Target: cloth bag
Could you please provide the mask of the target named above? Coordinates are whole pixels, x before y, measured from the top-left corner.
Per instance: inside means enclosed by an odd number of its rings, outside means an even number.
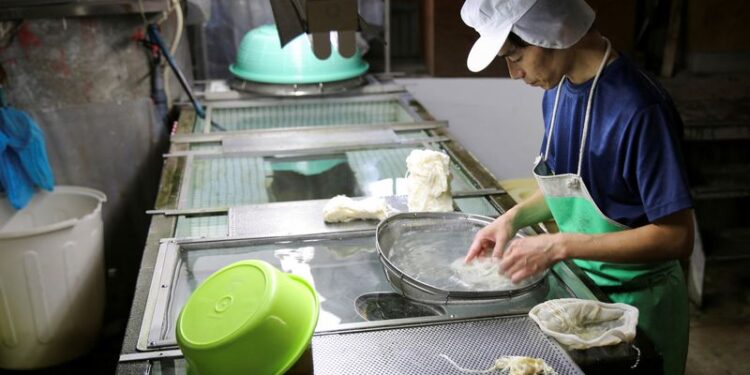
[[[408,208],[409,212],[453,212],[453,201],[451,191],[450,159],[445,153],[432,150],[425,150],[417,149],[412,151],[406,160],[407,168]]]
[[[536,322],[544,333],[552,337],[562,344],[572,349],[585,349],[593,347],[612,345],[622,342],[631,342],[635,337],[639,313],[637,308],[626,304],[618,303],[605,303],[597,301],[567,298],[551,300],[537,305],[529,311],[529,317]]]

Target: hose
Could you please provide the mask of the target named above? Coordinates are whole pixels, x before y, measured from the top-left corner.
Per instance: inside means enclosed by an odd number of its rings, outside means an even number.
[[[170,54],[174,56],[181,39],[183,31],[184,16],[179,0],[171,0],[176,17],[176,28],[169,49]],[[166,98],[167,108],[171,108],[173,103],[169,81],[171,70],[165,65],[162,79]]]

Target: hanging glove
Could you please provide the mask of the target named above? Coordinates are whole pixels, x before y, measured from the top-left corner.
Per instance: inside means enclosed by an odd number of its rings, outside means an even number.
[[[0,187],[7,193],[9,201],[14,208],[19,209],[23,208],[28,202],[34,194],[34,184],[25,172],[17,155],[9,145],[9,138],[2,132],[0,132]]]
[[[44,135],[42,131],[32,118],[24,112],[8,107],[4,107],[0,109],[0,132],[4,133],[7,138],[8,147],[16,154],[22,168],[34,185],[50,191],[54,188],[54,180],[49,163],[45,146]]]

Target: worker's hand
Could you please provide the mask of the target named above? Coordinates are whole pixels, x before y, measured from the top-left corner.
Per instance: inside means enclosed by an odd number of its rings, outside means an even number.
[[[509,215],[502,215],[495,220],[490,224],[478,231],[474,238],[473,242],[468,251],[464,261],[467,263],[471,262],[474,258],[481,256],[485,256],[488,250],[492,248],[492,256],[498,258],[502,257],[505,246],[515,235],[516,231],[513,226]]]
[[[550,268],[553,264],[562,259],[558,250],[557,241],[560,235],[554,234],[543,234],[541,235],[519,238],[511,242],[506,249],[500,265],[501,272],[513,282],[518,282],[526,278]]]

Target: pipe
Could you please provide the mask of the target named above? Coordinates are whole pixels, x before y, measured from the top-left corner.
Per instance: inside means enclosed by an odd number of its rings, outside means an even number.
[[[205,119],[205,113],[204,109],[194,96],[187,80],[177,65],[167,48],[164,42],[154,24],[150,24],[148,27],[148,34],[151,40],[157,45],[178,79],[183,89],[188,96],[198,116]]]
[[[174,56],[176,52],[182,36],[184,19],[183,12],[178,0],[172,0],[176,17],[175,31],[169,50],[170,54]],[[171,109],[173,102],[171,91],[169,84],[170,70],[168,69],[164,69],[163,74],[163,84],[167,107]]]
[[[390,12],[391,6],[391,0],[384,0],[384,34],[385,44],[384,48],[385,68],[385,73],[389,74],[391,71],[391,32],[390,28],[391,18]]]

